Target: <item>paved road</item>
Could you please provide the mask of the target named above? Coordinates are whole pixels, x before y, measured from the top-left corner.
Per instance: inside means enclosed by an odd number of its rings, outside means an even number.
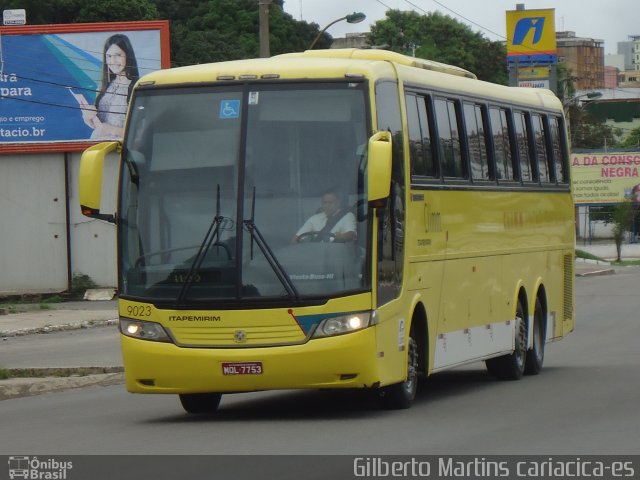
[[[122,361],[120,352],[119,333],[116,325],[66,331],[44,334],[38,334],[4,338],[0,339],[0,367],[5,368],[75,367],[122,366]]]
[[[482,363],[435,376],[421,386],[416,404],[409,411],[379,411],[373,399],[364,392],[265,392],[224,396],[219,415],[196,419],[183,413],[175,396],[148,396],[127,394],[121,386],[91,388],[0,402],[3,431],[12,433],[0,435],[0,452],[67,454],[115,453],[120,454],[283,454],[553,454],[637,454],[640,443],[640,416],[638,412],[640,356],[637,345],[640,334],[637,294],[640,276],[636,270],[608,276],[578,279],[577,331],[565,340],[548,346],[545,368],[540,375],[517,382],[499,382],[487,376]],[[78,343],[78,336],[68,340]],[[78,335],[91,335],[87,330]]]

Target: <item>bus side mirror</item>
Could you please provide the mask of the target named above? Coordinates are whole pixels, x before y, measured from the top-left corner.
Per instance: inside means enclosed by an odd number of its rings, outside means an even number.
[[[376,133],[369,139],[368,146],[368,198],[369,202],[373,202],[386,199],[390,196],[390,191],[392,164],[392,137],[390,132],[386,131],[381,131]]]
[[[79,195],[81,211],[85,216],[115,223],[115,215],[111,214],[104,214],[100,213],[100,208],[102,192],[102,184],[104,168],[104,161],[107,154],[116,151],[120,151],[121,146],[119,142],[105,142],[94,145],[83,152],[81,159],[79,175]]]

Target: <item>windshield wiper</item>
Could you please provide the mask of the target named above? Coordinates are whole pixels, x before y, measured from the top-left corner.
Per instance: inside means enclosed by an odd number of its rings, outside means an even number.
[[[251,258],[253,258],[253,243],[256,243],[279,280],[287,292],[289,296],[299,300],[299,294],[295,286],[277,259],[277,258],[260,232],[254,220],[255,208],[255,186],[253,192],[251,218],[243,221],[244,226],[251,236]]]
[[[189,290],[193,284],[195,279],[210,248],[219,236],[220,226],[224,218],[220,213],[220,186],[218,183],[216,195],[216,213],[203,239],[191,265],[180,292],[176,300],[176,307],[183,303]]]

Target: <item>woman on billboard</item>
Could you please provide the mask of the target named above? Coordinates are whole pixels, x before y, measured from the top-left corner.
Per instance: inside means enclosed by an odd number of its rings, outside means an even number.
[[[106,40],[103,51],[102,81],[94,105],[89,105],[83,97],[80,101],[84,123],[93,129],[91,139],[95,140],[114,139],[122,138],[126,111],[133,86],[140,76],[134,52],[129,38],[122,34],[116,34],[111,36]]]

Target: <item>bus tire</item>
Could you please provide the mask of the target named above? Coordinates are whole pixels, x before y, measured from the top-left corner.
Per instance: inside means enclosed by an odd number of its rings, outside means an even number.
[[[208,414],[215,413],[217,410],[221,400],[222,394],[218,393],[199,393],[195,394],[180,394],[179,396],[181,404],[185,411],[190,414]]]
[[[537,297],[535,307],[533,325],[533,345],[531,350],[527,351],[525,367],[524,373],[527,375],[537,375],[541,370],[543,365],[545,346],[545,332],[544,313],[542,305],[539,298]]]
[[[407,357],[407,377],[405,381],[391,385],[382,388],[380,399],[383,408],[393,410],[410,408],[416,398],[418,379],[419,357],[418,344],[414,337],[413,328],[410,333]]]
[[[525,368],[527,349],[527,325],[522,301],[519,297],[517,305],[515,319],[516,324],[515,329],[515,346],[514,351],[510,354],[486,360],[486,366],[489,373],[500,379],[507,380],[519,380],[523,375]]]

